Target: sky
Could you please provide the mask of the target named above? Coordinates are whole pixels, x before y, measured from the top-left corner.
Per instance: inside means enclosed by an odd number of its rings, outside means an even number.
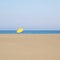
[[[3,29],[16,29],[20,28],[29,29],[40,29],[38,30],[42,29],[43,30],[45,29],[48,30],[46,29],[51,30],[49,29],[53,30],[57,30],[55,29],[60,30],[60,0],[0,0],[0,30]]]

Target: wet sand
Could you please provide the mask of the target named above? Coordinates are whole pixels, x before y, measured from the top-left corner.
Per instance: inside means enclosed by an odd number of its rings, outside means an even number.
[[[60,34],[0,34],[0,60],[60,60]]]

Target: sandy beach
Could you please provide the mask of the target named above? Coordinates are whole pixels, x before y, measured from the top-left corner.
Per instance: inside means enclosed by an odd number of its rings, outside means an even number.
[[[60,34],[0,34],[0,60],[60,60]]]

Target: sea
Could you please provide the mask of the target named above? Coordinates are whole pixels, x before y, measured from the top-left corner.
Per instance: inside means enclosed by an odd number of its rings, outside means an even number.
[[[17,33],[16,30],[0,30],[0,34],[60,34],[60,30],[25,30],[21,33]]]

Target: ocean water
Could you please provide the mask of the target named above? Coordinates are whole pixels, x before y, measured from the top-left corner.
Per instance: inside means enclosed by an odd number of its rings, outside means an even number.
[[[25,30],[21,33],[18,33],[21,34],[60,34],[60,30]],[[0,34],[18,34],[16,31],[17,30],[0,30]]]

